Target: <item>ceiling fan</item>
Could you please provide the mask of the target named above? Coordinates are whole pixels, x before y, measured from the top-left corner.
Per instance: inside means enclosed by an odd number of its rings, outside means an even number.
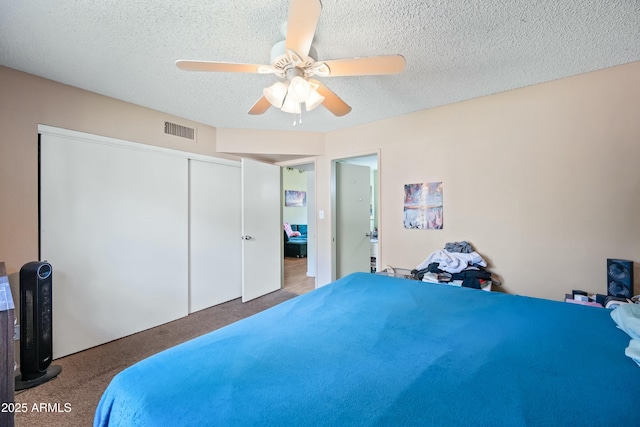
[[[405,66],[405,58],[401,55],[389,55],[318,61],[316,52],[312,44],[322,7],[320,0],[290,0],[285,39],[272,47],[271,54],[271,64],[267,65],[191,60],[179,60],[175,62],[178,68],[189,71],[229,72],[271,74],[278,76],[281,80],[264,89],[262,97],[247,112],[252,115],[264,114],[272,105],[287,113],[300,114],[304,103],[306,111],[310,111],[321,104],[336,116],[343,116],[351,112],[351,107],[319,81],[311,77],[323,77],[396,74],[402,72]]]

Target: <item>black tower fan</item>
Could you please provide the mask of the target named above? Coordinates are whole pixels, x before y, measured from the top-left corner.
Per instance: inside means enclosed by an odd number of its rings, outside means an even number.
[[[20,320],[21,324],[20,333],[20,375],[16,377],[15,389],[19,390],[33,387],[44,383],[58,375],[62,367],[55,365],[51,367],[52,357],[52,269],[50,263],[33,261],[26,264],[20,269]]]

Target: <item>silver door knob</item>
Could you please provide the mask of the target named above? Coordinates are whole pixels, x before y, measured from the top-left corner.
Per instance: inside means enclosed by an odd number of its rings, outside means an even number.
[[[249,235],[245,235],[241,237],[244,240],[251,240],[252,238],[253,237]]]

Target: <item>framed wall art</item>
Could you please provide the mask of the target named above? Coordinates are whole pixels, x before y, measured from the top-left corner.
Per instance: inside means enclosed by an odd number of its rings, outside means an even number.
[[[404,184],[404,214],[403,218],[404,224],[404,228],[411,229],[443,229],[443,190],[442,182],[432,182],[430,183]]]
[[[290,207],[306,207],[306,191],[285,190],[285,206]]]

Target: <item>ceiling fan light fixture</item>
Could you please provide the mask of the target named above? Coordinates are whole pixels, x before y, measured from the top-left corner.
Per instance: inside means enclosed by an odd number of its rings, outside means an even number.
[[[278,81],[272,85],[263,89],[263,94],[272,105],[277,108],[281,108],[282,106],[288,91],[287,84],[285,84],[285,81]]]
[[[310,91],[309,95],[305,101],[305,107],[306,111],[310,111],[321,105],[325,98],[325,97],[319,94],[316,90],[312,88]]]
[[[300,114],[301,112],[300,102],[295,101],[291,96],[286,96],[281,109],[284,112],[292,114]]]
[[[298,103],[305,102],[310,94],[311,88],[307,80],[299,76],[295,76],[291,81],[289,85],[287,95],[291,98]]]

